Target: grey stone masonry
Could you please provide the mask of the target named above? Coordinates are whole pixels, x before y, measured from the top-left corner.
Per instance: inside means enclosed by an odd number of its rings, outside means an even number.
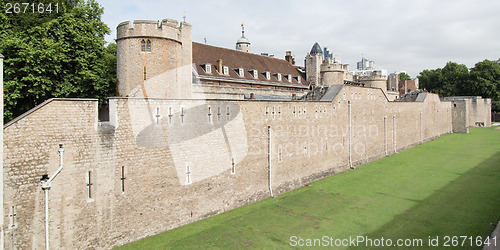
[[[60,164],[58,150],[60,143],[64,148],[63,170],[53,181],[49,194],[49,240],[52,249],[108,249],[269,197],[271,191],[276,195],[301,186],[307,183],[385,156],[452,132],[454,127],[452,102],[442,101],[434,94],[427,94],[421,102],[390,102],[382,89],[345,86],[337,88],[321,101],[243,100],[205,100],[142,98],[110,98],[109,122],[98,122],[98,101],[91,99],[53,99],[4,127],[3,162],[3,230],[5,248],[40,249],[45,247],[45,203],[40,177],[54,173]],[[476,112],[486,107],[477,105]]]

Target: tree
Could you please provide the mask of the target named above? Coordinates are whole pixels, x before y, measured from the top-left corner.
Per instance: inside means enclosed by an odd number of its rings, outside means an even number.
[[[500,65],[495,62],[487,60],[476,63],[474,67],[470,70],[470,79],[467,85],[464,86],[464,92],[470,93],[472,95],[476,95],[491,98],[496,101],[500,100]]]
[[[487,98],[491,98],[493,102],[492,109],[496,111],[500,111],[500,66],[498,63],[488,60],[484,60],[484,61],[476,63],[474,67],[470,70],[470,78],[468,84],[464,88],[464,92],[472,95],[481,96]]]
[[[113,94],[117,94],[118,93],[117,86],[117,47],[116,43],[112,43],[108,45],[107,45],[105,50],[104,61],[106,69],[105,68],[106,73],[105,73],[108,84],[109,91]]]
[[[437,93],[441,96],[481,96],[484,98],[491,98],[493,101],[492,109],[495,110],[500,111],[500,66],[496,62],[486,60],[476,63],[474,67],[469,70],[465,65],[459,64],[449,61],[443,69],[425,70],[420,73],[419,78],[420,86],[430,91]]]
[[[109,33],[109,28],[100,20],[103,10],[95,0],[61,1],[59,13],[34,14],[36,18],[28,17],[32,14],[5,14],[5,9],[0,17],[8,29],[0,32],[0,51],[4,56],[5,73],[4,80],[4,120],[8,121],[48,99],[55,97],[79,97],[98,98],[103,101],[108,97],[116,94],[115,88],[116,76],[110,78],[109,74],[116,74],[116,70],[109,70],[109,63],[113,49],[106,49],[104,35]],[[3,8],[6,1],[1,0]]]
[[[445,67],[441,70],[442,78],[441,88],[443,91],[443,96],[453,96],[462,95],[461,87],[467,84],[469,76],[469,71],[466,65],[453,62],[448,62]]]
[[[439,69],[435,69],[429,70],[427,69],[421,72],[418,77],[419,78],[419,82],[420,88],[440,94],[439,92],[441,91],[439,87],[441,85],[442,79],[441,68],[437,68]]]
[[[411,77],[407,74],[404,72],[402,72],[399,74],[400,80],[411,80]]]
[[[469,71],[467,66],[453,62],[448,62],[443,69],[439,68],[434,70],[425,70],[419,74],[419,81],[420,87],[428,90],[438,94],[441,96],[453,96],[458,95],[462,92],[460,88],[468,83],[469,75]]]

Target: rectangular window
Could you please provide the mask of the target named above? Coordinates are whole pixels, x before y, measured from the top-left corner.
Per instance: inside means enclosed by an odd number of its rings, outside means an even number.
[[[277,77],[276,75],[278,81],[282,81],[282,77],[281,73],[277,73]]]
[[[267,80],[270,80],[270,72],[265,72],[265,76]]]
[[[253,70],[252,74],[253,72],[253,78],[257,79],[258,77],[258,71],[257,70]]]
[[[287,75],[286,77],[288,82],[292,82],[292,76],[291,75]]]
[[[227,66],[223,66],[223,74],[225,75],[229,75],[229,67]]]
[[[244,77],[244,69],[243,68],[239,68],[238,70],[239,74],[240,77]]]
[[[145,52],[146,50],[146,45],[145,40],[141,40],[141,52]]]
[[[211,64],[207,63],[204,68],[206,73],[211,74],[212,74],[212,69]]]

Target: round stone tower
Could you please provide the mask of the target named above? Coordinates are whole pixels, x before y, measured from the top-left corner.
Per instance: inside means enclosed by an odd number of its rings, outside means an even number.
[[[366,87],[370,87],[379,88],[383,90],[385,93],[387,90],[387,76],[383,75],[379,75],[376,71],[373,71],[371,75],[362,77],[361,77],[357,80],[365,84]]]
[[[174,98],[191,98],[192,71],[192,26],[185,22],[178,23],[176,20],[167,19],[160,21],[134,21],[133,24],[129,21],[120,23],[117,28],[117,76],[118,80],[117,87],[120,96],[141,97]]]
[[[321,65],[320,69],[320,73],[321,85],[337,85],[344,84],[344,80],[348,79],[347,74],[348,70],[347,65],[345,65],[335,62],[333,62],[333,59],[327,56]]]

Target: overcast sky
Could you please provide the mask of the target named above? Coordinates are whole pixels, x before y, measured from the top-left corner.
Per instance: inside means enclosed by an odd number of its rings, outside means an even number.
[[[442,68],[449,60],[472,67],[475,63],[485,59],[496,60],[500,58],[500,0],[333,0],[251,1],[223,0],[218,1],[164,0],[97,0],[104,8],[102,19],[111,29],[113,33],[105,39],[111,42],[116,38],[116,27],[120,22],[130,20],[160,20],[167,18],[182,20],[184,12],[188,13],[185,20],[193,26],[193,41],[203,43],[205,36],[209,45],[234,49],[236,41],[241,37],[241,22],[245,23],[245,34],[251,43],[253,53],[267,52],[283,59],[286,51],[291,49],[298,65],[303,65],[305,56],[316,41],[323,47],[328,47],[354,70],[362,56],[374,61],[377,67],[393,72],[406,71],[414,78],[424,69]]]

